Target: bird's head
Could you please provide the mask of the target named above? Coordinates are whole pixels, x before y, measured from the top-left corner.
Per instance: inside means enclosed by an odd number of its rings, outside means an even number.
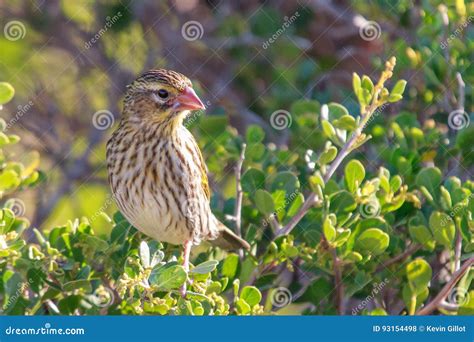
[[[148,71],[139,77],[131,84],[127,88],[127,94],[125,98],[125,111],[129,116],[131,115],[147,121],[177,123],[181,123],[184,118],[190,111],[195,110],[205,109],[205,106],[196,94],[189,79],[185,76],[175,71],[162,69]]]

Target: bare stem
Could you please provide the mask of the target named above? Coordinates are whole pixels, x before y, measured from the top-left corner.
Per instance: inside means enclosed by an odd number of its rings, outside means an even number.
[[[235,209],[234,213],[235,221],[236,231],[239,237],[241,237],[241,215],[242,203],[243,193],[241,183],[242,166],[245,158],[246,145],[244,142],[242,145],[242,150],[238,161],[235,168],[236,186],[236,198]]]
[[[458,94],[459,92],[458,99],[458,107],[457,105],[458,110],[460,110],[464,111],[465,109],[465,83],[460,73],[458,71],[456,74],[456,78],[458,85]]]
[[[241,183],[242,166],[245,158],[246,145],[247,144],[243,143],[241,153],[238,161],[235,167],[236,187],[236,199],[234,215],[235,221],[236,232],[239,237],[243,236],[242,235],[241,224],[241,214],[243,194]],[[242,249],[238,251],[240,258],[243,258],[244,254]]]
[[[379,272],[396,263],[405,259],[416,252],[417,251],[421,248],[421,246],[417,244],[411,244],[403,253],[396,256],[390,259],[389,259],[380,265],[376,268],[376,272]]]
[[[462,244],[462,237],[460,229],[456,223],[456,236],[454,254],[454,268],[453,273],[459,270],[461,264]]]
[[[428,315],[438,308],[452,289],[461,278],[471,267],[474,263],[474,257],[471,257],[454,273],[449,281],[445,285],[438,294],[432,301],[422,308],[415,314],[419,315]]]

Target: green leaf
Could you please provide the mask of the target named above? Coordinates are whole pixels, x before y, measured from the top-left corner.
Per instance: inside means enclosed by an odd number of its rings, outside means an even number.
[[[187,278],[186,272],[183,266],[174,264],[167,264],[153,269],[150,275],[149,280],[150,284],[157,286],[161,290],[167,291],[178,288],[183,285]]]
[[[222,273],[223,277],[226,277],[230,279],[234,279],[237,274],[238,269],[239,265],[239,256],[236,254],[229,254],[225,260],[224,261],[222,267]]]
[[[280,189],[284,189],[286,192],[286,196],[295,193],[300,188],[300,183],[296,175],[289,171],[284,171],[276,174],[276,175],[273,179],[271,186],[271,191],[273,192]]]
[[[338,222],[342,222],[350,216],[356,208],[357,204],[353,195],[346,190],[342,190],[334,193],[330,196],[330,211],[337,215]]]
[[[368,76],[364,75],[363,75],[361,84],[362,88],[368,91],[371,95],[373,94],[374,86],[373,82],[372,81]]]
[[[332,102],[327,105],[328,107],[329,115],[329,119],[332,123],[333,120],[339,119],[344,116],[350,116],[348,110],[342,105],[338,103]]]
[[[264,190],[260,189],[256,191],[255,196],[255,203],[257,207],[260,212],[267,216],[275,212],[275,207],[273,199],[271,195],[271,194]]]
[[[400,101],[403,98],[402,95],[396,94],[391,94],[388,99],[388,102],[393,103]]]
[[[443,245],[448,248],[451,248],[453,245],[456,230],[455,225],[451,217],[444,213],[436,211],[431,214],[429,221],[429,225],[435,239],[439,243]]]
[[[335,128],[332,125],[329,121],[325,120],[321,120],[323,131],[328,138],[333,142],[340,146],[342,146],[343,143],[339,137],[337,136]]]
[[[393,95],[397,95],[402,96],[404,92],[407,82],[408,81],[403,80],[399,80],[395,85],[391,91],[389,100]]]
[[[431,249],[435,247],[435,242],[428,228],[422,225],[411,225],[410,223],[409,228],[409,232],[412,239],[417,242],[429,249]]]
[[[438,168],[434,167],[429,167],[421,170],[418,174],[416,178],[416,182],[417,186],[425,188],[429,193],[434,200],[437,200],[439,197],[439,189],[442,180],[442,176],[441,172]]]
[[[215,260],[208,260],[198,265],[191,270],[190,273],[199,274],[206,274],[211,272],[214,271],[217,266],[219,262]]]
[[[265,174],[261,171],[257,169],[253,168],[249,168],[243,175],[241,180],[242,190],[250,194],[254,194],[257,189],[260,189],[264,187],[265,183]]]
[[[356,74],[354,71],[352,80],[353,90],[357,97],[359,97],[359,94],[361,94],[361,80],[357,73]]]
[[[75,280],[68,282],[63,285],[63,290],[66,291],[71,291],[75,290],[82,289],[86,292],[91,292],[92,288],[91,284],[89,280],[81,279],[79,280]]]
[[[332,123],[334,127],[340,129],[344,130],[351,131],[355,130],[357,126],[356,121],[353,116],[347,115],[345,115],[340,118],[333,121]]]
[[[325,165],[333,161],[337,155],[337,148],[333,146],[328,146],[325,151],[320,155],[318,159],[318,163],[321,165]]]
[[[18,175],[15,171],[11,170],[4,170],[0,175],[0,190],[8,190],[16,187],[20,185],[21,181],[20,177]]]
[[[109,244],[106,241],[99,238],[95,236],[91,235],[82,234],[79,239],[91,247],[95,250],[99,252],[103,252],[110,248]]]
[[[389,235],[385,233],[381,230],[377,228],[369,228],[361,233],[356,240],[355,246],[358,251],[365,252],[365,254],[369,254],[378,255],[384,252],[387,248],[390,240]]]
[[[355,192],[360,185],[365,177],[365,169],[361,162],[357,160],[352,160],[345,166],[345,180],[346,186],[350,192]]]
[[[5,104],[9,102],[14,96],[15,92],[14,88],[9,83],[5,82],[0,82],[0,106]]]
[[[246,135],[246,141],[249,143],[255,143],[263,141],[264,137],[265,137],[265,133],[261,127],[256,125],[251,125],[247,128]]]
[[[431,280],[432,276],[432,271],[430,265],[423,259],[419,258],[414,260],[407,264],[406,269],[407,278],[410,284],[410,288],[418,294],[422,292],[428,285]]]
[[[301,206],[304,202],[304,198],[303,194],[300,193],[299,192],[291,203],[287,212],[287,216],[289,217],[293,217],[297,213]]]
[[[241,298],[240,298],[236,301],[235,305],[237,310],[240,314],[245,315],[249,314],[251,312],[251,308],[249,304],[244,300]]]
[[[248,304],[252,307],[260,303],[262,296],[260,292],[256,287],[252,286],[246,286],[242,289],[241,293],[240,298],[244,300]]]
[[[323,231],[324,235],[329,242],[333,242],[335,240],[336,236],[336,230],[333,225],[329,217],[326,217],[323,224]]]

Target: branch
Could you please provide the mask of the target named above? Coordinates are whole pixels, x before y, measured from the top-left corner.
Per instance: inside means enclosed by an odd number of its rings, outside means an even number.
[[[422,308],[415,314],[419,315],[428,315],[438,308],[452,289],[460,279],[470,268],[474,263],[474,257],[471,257],[463,264],[459,270],[454,273],[452,277],[445,285],[438,294],[432,301]]]
[[[458,101],[458,110],[462,110],[464,113],[465,107],[465,83],[460,73],[458,71],[456,74],[456,78],[458,85],[458,90],[459,94]]]
[[[236,230],[237,235],[242,238],[241,223],[241,214],[243,194],[241,183],[242,166],[245,158],[246,144],[243,142],[240,157],[235,167],[236,187],[236,199],[234,215]],[[243,256],[243,252],[240,248],[239,253],[242,258]]]
[[[376,272],[379,272],[392,265],[396,263],[405,259],[413,254],[421,248],[421,245],[415,244],[411,244],[403,253],[396,256],[390,259],[389,259],[380,265],[376,268]]]
[[[359,125],[352,134],[343,146],[335,159],[323,177],[325,183],[327,183],[345,158],[353,149],[355,144],[362,135],[362,131],[369,122],[373,114],[378,107],[384,104],[378,97],[384,86],[385,81],[391,77],[396,61],[393,56],[386,64],[386,68],[374,88],[371,104],[367,106],[361,104],[361,113]],[[296,215],[291,218],[287,225],[280,230],[276,235],[276,237],[289,234],[306,214],[307,212],[313,205],[321,200],[317,194],[313,192],[309,195]]]

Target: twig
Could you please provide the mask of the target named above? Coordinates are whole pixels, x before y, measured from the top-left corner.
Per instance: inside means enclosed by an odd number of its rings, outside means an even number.
[[[460,269],[455,272],[452,277],[445,285],[438,294],[432,301],[422,308],[415,314],[419,315],[428,315],[438,308],[443,301],[450,292],[451,290],[460,279],[470,268],[474,263],[474,257],[471,257],[462,265]]]
[[[461,263],[462,245],[462,237],[460,229],[456,223],[456,237],[454,253],[454,268],[453,273],[459,270]]]
[[[242,167],[245,157],[246,144],[243,142],[240,157],[235,168],[236,186],[236,199],[234,215],[235,221],[236,231],[239,237],[241,237],[241,213],[243,193],[241,183],[241,179]]]
[[[243,194],[241,183],[242,166],[245,158],[246,145],[247,144],[243,143],[241,153],[239,159],[235,168],[236,186],[236,199],[234,215],[235,220],[236,232],[239,237],[243,236],[242,235],[241,226],[241,214]],[[239,254],[240,258],[243,258],[244,254],[242,249],[240,249]]]
[[[384,86],[385,81],[391,77],[396,60],[393,56],[386,64],[386,68],[374,88],[372,100],[369,106],[361,105],[361,120],[358,126],[343,146],[325,174],[323,178],[325,183],[331,178],[346,156],[352,151],[354,145],[362,135],[362,131],[370,120],[373,114],[378,107],[383,104],[379,100],[379,96]],[[307,212],[313,205],[321,200],[317,194],[313,192],[309,195],[296,215],[291,218],[287,225],[282,228],[276,235],[276,237],[289,234],[306,214]]]
[[[342,279],[342,272],[340,266],[340,261],[337,255],[336,248],[333,248],[332,251],[333,262],[334,272],[334,278],[336,294],[335,298],[336,304],[336,308],[339,315],[345,315],[344,294],[344,285]]]
[[[465,83],[460,73],[458,71],[456,74],[456,78],[458,85],[458,91],[459,95],[457,100],[458,104],[457,109],[463,111],[464,113],[465,107]]]
[[[421,248],[421,246],[417,244],[411,244],[403,253],[396,256],[386,261],[380,265],[376,268],[376,272],[379,272],[396,263],[405,259],[416,252],[417,251]]]
[[[277,233],[281,230],[281,226],[277,219],[276,215],[275,214],[271,214],[267,219],[273,231],[273,232]]]

